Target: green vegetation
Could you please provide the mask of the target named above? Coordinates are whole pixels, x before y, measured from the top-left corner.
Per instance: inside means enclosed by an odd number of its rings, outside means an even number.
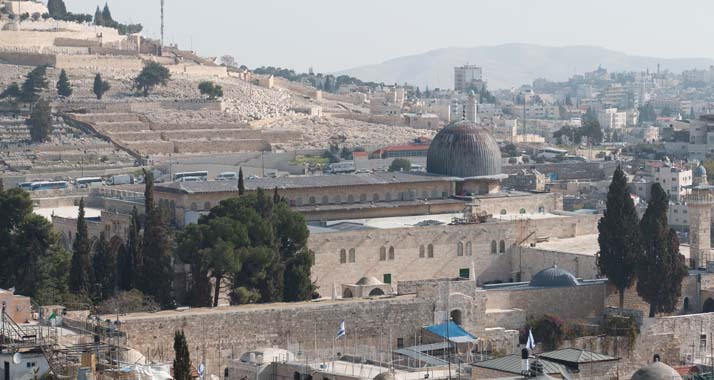
[[[56,88],[59,96],[66,97],[70,97],[73,91],[66,72],[63,68],[60,74],[59,79],[56,85]]]
[[[411,170],[411,163],[409,160],[402,158],[395,158],[391,163],[389,167],[389,171],[392,172],[407,172]]]
[[[50,17],[56,20],[61,20],[65,21],[82,23],[83,22],[92,22],[92,16],[88,14],[74,14],[67,11],[66,6],[63,0],[48,0],[47,4],[48,10],[48,14],[41,16],[44,18],[48,18]]]
[[[203,95],[207,95],[211,100],[223,97],[223,91],[222,86],[214,84],[213,82],[208,81],[204,81],[198,84],[199,91]]]
[[[134,88],[142,93],[144,97],[147,97],[152,89],[158,85],[165,85],[170,78],[170,74],[167,68],[155,62],[148,62],[144,67],[139,75],[134,79]]]
[[[0,92],[0,99],[11,98],[16,99],[20,97],[22,93],[20,88],[18,84],[16,82],[12,82],[1,94]]]
[[[649,316],[654,317],[656,313],[675,311],[677,301],[681,294],[681,282],[688,273],[684,257],[679,251],[679,243],[676,232],[669,227],[667,220],[667,211],[669,203],[669,198],[658,182],[652,186],[650,202],[640,223],[641,233],[643,238],[644,254],[640,256],[637,268],[637,294],[650,304]]]
[[[104,7],[101,11],[99,6],[96,7],[94,18],[94,24],[99,26],[103,26],[113,28],[118,30],[119,34],[123,35],[137,33],[142,31],[143,27],[141,24],[122,24],[118,22],[113,19],[107,3],[106,2]]]
[[[160,306],[150,297],[146,296],[138,289],[131,289],[133,290],[119,292],[97,305],[96,309],[98,314],[134,313],[139,312],[155,312],[160,310]]]
[[[87,295],[91,286],[92,269],[91,264],[91,244],[89,238],[87,225],[85,219],[84,202],[84,198],[80,198],[79,211],[77,222],[77,230],[73,245],[73,252],[70,271],[69,288],[73,293],[81,295]]]
[[[525,333],[527,334],[529,329],[531,331],[534,337],[535,341],[542,345],[543,350],[547,351],[557,349],[562,343],[566,336],[566,331],[567,329],[565,321],[556,316],[546,315],[540,318],[534,319],[529,319],[526,323],[526,328]]]
[[[290,81],[299,82],[305,81],[317,89],[329,92],[335,92],[343,85],[353,84],[359,86],[365,86],[373,89],[384,86],[384,83],[364,82],[356,78],[345,75],[341,75],[336,77],[334,75],[312,74],[302,73],[298,74],[293,70],[269,66],[256,68],[253,72],[262,75],[272,75],[278,77],[284,78]]]
[[[268,196],[261,188],[256,193],[222,201],[197,223],[187,226],[177,237],[178,248],[177,253],[183,262],[191,264],[193,281],[190,291],[190,304],[196,306],[217,305],[216,288],[211,289],[209,275],[222,279],[229,276],[232,280],[231,302],[239,304],[260,302],[299,301],[310,299],[314,290],[310,277],[310,270],[314,260],[313,255],[307,248],[308,230],[303,216],[291,210],[286,202],[281,199],[275,203],[279,195]],[[213,289],[214,296],[211,301],[210,293]]]
[[[598,240],[600,249],[597,259],[597,264],[600,274],[606,276],[611,283],[618,289],[619,294],[620,308],[624,307],[624,291],[634,284],[637,261],[643,252],[639,227],[639,218],[633,201],[631,197],[626,176],[619,165],[614,173],[607,197],[607,208],[598,224],[599,235]]]
[[[30,118],[26,121],[30,128],[30,134],[32,142],[40,143],[48,140],[52,130],[52,122],[51,107],[49,103],[46,99],[43,99],[34,104]]]
[[[24,82],[21,87],[21,92],[19,95],[19,100],[28,103],[33,103],[39,100],[42,91],[48,89],[48,83],[46,77],[46,73],[47,65],[42,65],[37,67],[28,73]]]
[[[239,196],[243,196],[245,193],[244,175],[243,174],[242,167],[239,168],[238,182],[238,186]]]
[[[574,128],[569,126],[560,127],[562,128],[554,133],[552,137],[556,138],[558,146],[564,144],[563,136],[570,140],[570,144],[581,144],[581,143],[585,137],[586,141],[594,145],[600,144],[603,140],[603,133],[594,110],[591,107],[582,118],[582,127],[578,128]]]
[[[173,345],[175,354],[175,358],[173,362],[173,375],[175,380],[193,380],[191,373],[191,363],[188,345],[183,331],[180,330],[175,331],[174,343]]]
[[[101,231],[99,240],[96,245],[96,249],[92,258],[92,264],[94,279],[92,290],[93,294],[93,299],[98,300],[102,300],[113,296],[117,288],[117,259],[116,252],[112,250],[104,231]]]
[[[101,75],[102,74],[97,73],[94,80],[93,88],[93,92],[97,98],[98,99],[102,99],[103,96],[111,87],[108,81],[103,81]]]
[[[171,264],[173,253],[172,233],[168,226],[168,210],[163,206],[156,206],[154,202],[153,187],[153,174],[149,171],[145,171],[145,223],[143,241],[143,265],[140,270],[140,279],[137,287],[146,294],[151,295],[164,308],[173,307],[173,299],[171,293],[171,285],[173,278],[173,270]]]

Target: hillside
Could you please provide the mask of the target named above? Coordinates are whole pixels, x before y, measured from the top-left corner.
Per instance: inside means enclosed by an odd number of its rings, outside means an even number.
[[[611,71],[656,69],[659,62],[662,70],[666,69],[676,72],[693,68],[707,68],[714,64],[714,60],[705,58],[664,58],[635,56],[594,46],[578,46],[550,47],[526,44],[506,44],[502,45],[465,48],[452,47],[434,50],[421,54],[396,58],[377,64],[353,68],[341,71],[335,74],[346,74],[368,81],[391,83],[415,83],[422,87],[427,85],[432,88],[453,88],[453,67],[467,63],[476,64],[483,67],[485,76],[491,88],[507,88],[531,82],[538,77],[559,81],[565,80],[574,74],[595,70],[599,65]]]

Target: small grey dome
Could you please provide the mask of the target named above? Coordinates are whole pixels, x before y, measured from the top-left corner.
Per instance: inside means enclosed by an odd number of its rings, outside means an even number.
[[[705,177],[707,176],[707,172],[704,166],[700,164],[694,169],[694,174],[692,174],[696,177]]]
[[[364,277],[359,280],[356,284],[356,285],[369,286],[383,285],[384,284],[374,277],[369,276],[371,277]]]
[[[578,285],[578,281],[571,273],[556,266],[545,269],[535,274],[528,285],[535,287],[561,287],[574,286]]]
[[[373,378],[373,380],[394,380],[395,378],[392,372],[388,371],[386,372],[384,372],[380,373]]]
[[[501,174],[501,153],[497,142],[487,129],[470,121],[458,121],[447,126],[437,133],[430,145],[427,154],[427,173],[454,176],[463,178],[467,177],[488,176]]]
[[[656,361],[644,367],[643,367],[638,370],[632,375],[631,380],[682,380],[682,378],[676,370],[669,366],[659,361]]]

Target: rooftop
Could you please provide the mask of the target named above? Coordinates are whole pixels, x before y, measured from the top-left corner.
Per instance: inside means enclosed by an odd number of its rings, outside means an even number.
[[[79,206],[59,206],[61,207],[47,208],[36,208],[32,211],[36,214],[45,217],[48,221],[52,222],[52,215],[64,218],[73,219],[77,219],[79,211]],[[85,207],[85,218],[90,219],[99,218],[101,215],[101,209]]]
[[[553,251],[584,255],[593,256],[600,250],[598,240],[598,234],[587,234],[573,237],[560,239],[556,238],[551,238],[545,242],[536,243],[535,249],[538,249],[548,251]],[[686,257],[684,258],[689,258],[690,246],[685,244],[680,244],[680,253]]]
[[[273,178],[245,179],[245,188],[249,191],[259,188],[267,189],[318,188],[349,186],[361,186],[378,185],[394,183],[410,183],[456,181],[456,177],[443,176],[414,172],[376,172],[368,173],[336,175],[296,176]],[[238,192],[237,183],[233,181],[206,181],[202,182],[178,182],[156,185],[156,190],[162,192],[189,194],[220,192]]]
[[[539,354],[539,357],[543,359],[555,361],[568,364],[579,364],[597,362],[618,360],[617,358],[606,355],[584,350],[572,348],[566,348],[564,349]]]

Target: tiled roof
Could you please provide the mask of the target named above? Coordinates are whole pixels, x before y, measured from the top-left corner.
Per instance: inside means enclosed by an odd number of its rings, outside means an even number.
[[[477,367],[512,373],[517,374],[521,374],[521,356],[518,354],[514,354],[506,356],[474,363],[473,365]],[[566,369],[562,365],[545,360],[541,360],[546,374],[558,374],[565,373]]]
[[[584,350],[572,348],[566,348],[564,349],[539,354],[539,357],[547,360],[551,360],[568,363],[578,364],[596,362],[618,360],[617,358],[606,355]]]

